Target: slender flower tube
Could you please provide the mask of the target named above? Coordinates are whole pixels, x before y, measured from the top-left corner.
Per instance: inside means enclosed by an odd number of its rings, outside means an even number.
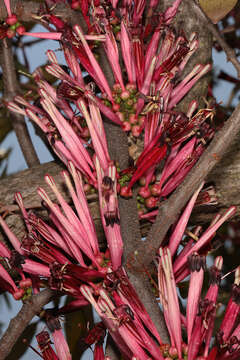
[[[77,102],[77,103],[79,109],[82,113],[87,123],[91,136],[95,152],[101,164],[102,170],[106,171],[110,161],[107,148],[105,144],[101,141],[101,135],[98,130],[100,130],[96,127],[98,126],[96,120],[98,119],[91,119],[87,109],[86,104],[84,100],[80,98]]]
[[[24,255],[25,253],[23,249],[21,248],[21,244],[19,240],[15,235],[10,229],[7,224],[0,215],[0,224],[4,231],[11,243],[14,248],[19,254]]]
[[[182,238],[193,208],[197,198],[204,184],[205,183],[202,183],[190,200],[178,222],[170,238],[168,247],[171,253],[172,258],[173,257],[179,245]]]
[[[216,257],[214,264],[210,270],[210,286],[204,299],[200,304],[199,315],[196,320],[190,341],[188,351],[188,356],[190,360],[194,360],[196,357],[202,343],[205,342],[204,351],[204,357],[207,358],[208,354],[209,347],[212,334],[213,328],[216,312],[216,304],[219,286],[221,279],[221,271],[223,263],[222,257]]]
[[[162,173],[159,182],[159,188],[161,189],[164,183],[177,169],[181,168],[188,159],[191,158],[196,142],[196,137],[193,137],[192,139],[185,144],[181,150],[174,154],[176,155],[170,159],[170,155],[167,161],[166,162]],[[174,151],[175,153],[175,148]]]
[[[123,243],[120,230],[120,224],[118,204],[116,186],[116,168],[114,165],[110,165],[105,173],[101,167],[98,158],[96,158],[95,163],[96,170],[97,174],[98,184],[99,197],[100,209],[103,226],[107,240],[111,256],[111,260],[114,271],[121,266],[122,257],[123,249]]]
[[[187,325],[188,343],[190,343],[191,335],[198,309],[198,305],[201,293],[203,282],[204,275],[204,271],[206,268],[206,260],[204,256],[200,256],[196,253],[192,253],[188,258],[188,262],[190,269],[191,273],[188,293],[187,308]]]
[[[193,246],[189,252],[182,257],[180,261],[176,260],[174,263],[173,270],[174,270],[174,274],[177,274],[182,266],[186,263],[187,259],[187,258],[191,253],[196,252],[211,239],[211,237],[221,225],[235,213],[236,209],[233,205],[225,213],[216,223],[208,228],[202,235],[197,243]]]
[[[75,31],[77,35],[80,39],[86,52],[90,62],[95,70],[96,76],[98,80],[104,89],[107,94],[109,98],[109,100],[113,101],[112,93],[109,86],[104,74],[103,73],[101,67],[100,67],[86,41],[84,36],[82,30],[79,25],[75,25],[74,27],[74,31]]]
[[[172,266],[171,254],[169,248],[160,248],[159,253],[160,255],[158,271],[160,299],[164,310],[164,314],[166,321],[167,326],[172,340],[172,345],[176,347],[179,359],[182,359],[182,353],[181,346],[182,342],[181,327],[180,312],[177,294],[176,289],[176,284],[174,278]]]
[[[229,337],[232,331],[237,317],[239,313],[240,307],[240,267],[238,267],[235,272],[235,279],[234,284],[232,288],[232,295],[228,303],[225,313],[224,318],[221,324],[219,331],[223,333],[222,337],[223,341],[226,341]]]
[[[52,332],[52,336],[54,343],[57,355],[59,359],[60,360],[70,360],[72,359],[68,345],[64,336],[61,328],[58,328]]]
[[[50,270],[48,266],[37,262],[30,259],[26,258],[22,266],[23,271],[27,272],[27,273],[44,277],[49,278],[50,276]]]
[[[95,255],[95,256],[99,255],[99,249],[97,237],[95,227],[92,219],[89,213],[90,212],[85,213],[84,208],[82,204],[83,202],[87,203],[84,192],[81,197],[82,198],[78,198],[74,190],[69,176],[67,172],[63,171],[62,175],[65,181],[66,185],[73,200],[75,208],[76,208],[78,215],[79,219],[80,219],[84,229],[87,230],[86,234],[88,238]]]
[[[16,300],[17,300],[21,299],[24,293],[25,292],[21,289],[18,289],[16,285],[11,277],[1,264],[0,265],[0,272],[1,286],[12,294],[15,299]]]
[[[7,10],[8,16],[11,17],[12,16],[11,5],[10,0],[4,0],[5,5]]]
[[[177,12],[179,6],[182,0],[175,0],[172,6],[171,6],[165,11],[164,16],[166,23],[167,24],[169,24],[175,16]]]
[[[60,113],[55,106],[55,105],[45,98],[41,103],[43,107],[51,117],[59,131],[63,139],[67,145],[78,167],[83,170],[86,175],[95,182],[95,179],[92,173],[91,168],[93,165],[92,161],[87,151],[83,146],[77,136],[74,132],[72,128],[66,120]]]
[[[113,71],[116,82],[120,84],[123,92],[124,90],[125,92],[125,87],[123,81],[121,68],[119,64],[119,58],[118,47],[114,36],[113,33],[108,30],[106,33],[105,38],[106,36],[105,45],[105,50]]]
[[[50,337],[47,331],[42,331],[36,335],[36,337],[38,344],[40,350],[42,354],[44,360],[59,360],[58,356],[56,354],[52,348],[51,343]]]
[[[104,352],[103,349],[103,344],[99,343],[101,344],[96,344],[94,348],[94,360],[104,360],[105,358]]]
[[[53,213],[56,217],[62,224],[65,230],[70,236],[72,240],[93,262],[95,264],[98,266],[98,264],[92,251],[89,245],[85,243],[83,236],[76,227],[73,227],[69,220],[62,214],[60,210],[56,208],[46,193],[42,188],[38,188],[38,192],[40,196],[47,204]],[[69,247],[71,247],[71,243],[69,243]]]
[[[136,84],[136,79],[135,62],[133,54],[133,49],[132,42],[130,38],[130,35],[128,31],[125,23],[122,19],[121,26],[121,46],[123,59],[125,64],[128,76],[128,81],[132,84]]]

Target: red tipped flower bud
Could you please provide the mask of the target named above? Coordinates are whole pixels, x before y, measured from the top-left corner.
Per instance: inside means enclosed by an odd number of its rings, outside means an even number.
[[[138,125],[134,125],[132,128],[132,135],[135,137],[139,137],[141,133],[142,130],[140,126]]]
[[[15,31],[13,29],[9,28],[6,32],[6,36],[10,39],[14,37],[15,35]]]
[[[157,184],[155,184],[151,186],[151,194],[154,196],[159,196],[161,193],[161,187]]]
[[[19,290],[13,293],[13,296],[15,300],[19,300],[23,297],[24,293],[24,290],[23,289],[19,289]]]
[[[120,96],[122,96],[120,97],[124,100],[128,99],[130,95],[129,91],[123,91]]]
[[[146,199],[145,200],[145,206],[149,209],[155,208],[157,205],[158,199],[153,197],[152,195],[151,197],[150,197]]]
[[[122,197],[128,198],[132,197],[132,191],[130,188],[129,190],[127,186],[123,186],[121,189],[120,194]]]
[[[20,35],[23,35],[26,31],[25,27],[22,25],[21,25],[16,28],[16,32]]]
[[[20,281],[19,284],[19,285],[21,289],[25,289],[31,287],[32,287],[32,280],[30,278],[26,278],[26,279]]]
[[[122,127],[123,131],[125,131],[126,132],[131,130],[131,126],[129,122],[125,121],[124,121],[121,127]]]
[[[139,193],[139,195],[143,197],[145,199],[150,197],[151,196],[151,192],[148,187],[141,187],[138,193]]]
[[[15,14],[11,14],[13,15],[7,17],[5,21],[6,21],[7,24],[11,26],[17,23],[18,19],[17,21],[17,16]]]

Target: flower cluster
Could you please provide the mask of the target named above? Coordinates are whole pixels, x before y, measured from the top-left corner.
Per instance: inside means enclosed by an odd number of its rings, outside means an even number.
[[[93,146],[99,158],[106,158],[105,139],[95,140],[102,130],[98,132],[94,123],[102,115],[117,124],[128,134],[129,141],[132,145],[129,150],[134,163],[130,169],[121,169],[119,184],[121,185],[120,194],[129,198],[133,185],[138,181],[145,183],[139,191],[139,207],[141,214],[156,207],[159,201],[167,197],[182,181],[204,151],[206,144],[213,138],[214,131],[206,120],[213,116],[214,110],[212,106],[199,110],[197,101],[192,101],[186,114],[174,109],[196,82],[211,69],[210,64],[203,65],[197,64],[187,76],[183,77],[182,73],[190,58],[198,48],[197,34],[193,33],[189,40],[182,34],[177,36],[170,23],[177,11],[180,1],[175,1],[173,5],[163,13],[148,18],[144,21],[143,10],[150,11],[145,3],[138,6],[130,2],[119,7],[109,1],[104,3],[83,1],[82,12],[88,25],[88,33],[85,35],[80,25],[72,27],[53,14],[43,14],[41,18],[53,25],[57,32],[41,33],[33,33],[32,36],[55,39],[60,41],[70,73],[58,64],[55,54],[51,50],[47,53],[50,64],[46,66],[46,71],[61,81],[56,89],[45,81],[42,74],[38,71],[33,74],[39,89],[39,106],[28,103],[27,99],[17,96],[14,103],[8,105],[9,109],[21,113],[37,123],[46,134],[54,150],[65,163],[71,160],[77,168],[83,172],[90,184],[95,185],[94,165],[87,154],[86,147]],[[98,60],[99,52],[103,50],[111,69],[111,76],[106,76]],[[93,80],[86,85],[81,66]],[[153,13],[158,3],[153,2],[151,10]],[[77,117],[74,109],[81,111]],[[134,148],[143,150],[136,154]],[[78,150],[78,159],[73,158]],[[123,67],[119,66],[122,58]],[[89,135],[92,140],[89,144]]]

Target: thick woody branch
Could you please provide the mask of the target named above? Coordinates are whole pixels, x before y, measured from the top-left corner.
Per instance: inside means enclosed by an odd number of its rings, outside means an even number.
[[[31,1],[17,0],[11,0],[11,6],[12,12],[16,14],[19,21],[22,22],[36,22],[36,17],[38,17],[44,13],[47,14],[47,11],[45,7],[44,3]],[[80,12],[73,11],[65,2],[61,4],[57,4],[50,12],[60,17],[64,20],[70,24],[76,24],[82,21],[82,16]],[[0,20],[5,20],[7,16],[6,8],[3,3],[0,7]]]
[[[17,80],[15,66],[11,42],[9,39],[4,39],[1,43],[1,49],[0,64],[2,68],[3,76],[4,94],[4,101],[12,101],[14,97],[19,91],[18,81]],[[28,167],[31,167],[40,163],[33,145],[29,134],[28,129],[23,116],[18,114],[11,114],[10,116],[13,128],[16,134],[19,144]]]
[[[43,306],[50,302],[54,298],[55,292],[49,289],[46,289],[38,294],[31,297],[22,307],[20,311],[10,322],[8,328],[2,337],[0,341],[0,360],[4,360],[8,355],[11,351],[13,346],[16,342],[19,337],[25,329],[34,316],[38,314],[41,310]]]

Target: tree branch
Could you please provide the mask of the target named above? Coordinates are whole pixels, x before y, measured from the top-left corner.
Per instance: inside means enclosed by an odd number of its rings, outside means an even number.
[[[16,14],[19,21],[22,22],[31,22],[36,21],[36,16],[42,15],[44,8],[44,4],[40,2],[29,1],[19,0],[11,0],[11,6],[12,12]],[[65,2],[61,4],[57,4],[51,12],[52,13],[58,16],[63,20],[64,20],[70,24],[78,24],[83,18],[81,13],[77,11],[72,10]],[[3,4],[0,8],[0,20],[5,20],[7,16],[6,8]],[[45,12],[47,15],[47,10]]]
[[[1,43],[1,54],[0,61],[2,69],[3,74],[4,94],[4,101],[12,101],[15,95],[19,92],[19,88],[15,68],[14,59],[12,51],[11,41],[8,39],[4,39]],[[32,142],[23,116],[18,114],[12,114],[12,112],[10,116],[12,123],[12,125],[17,137],[19,144],[28,167],[31,167],[40,163]]]
[[[235,68],[237,72],[238,76],[239,79],[240,77],[240,62],[239,62],[235,52],[227,43],[217,28],[208,17],[197,3],[196,0],[194,0],[191,5],[194,11],[197,15],[207,27],[213,35],[217,41],[224,51],[227,57],[227,61],[231,62]]]
[[[56,293],[50,289],[46,289],[36,295],[33,295],[22,307],[18,314],[11,320],[7,329],[0,341],[0,360],[4,360],[11,351],[14,344],[15,344],[19,337],[32,319],[37,314],[41,311],[42,307],[51,301]]]

